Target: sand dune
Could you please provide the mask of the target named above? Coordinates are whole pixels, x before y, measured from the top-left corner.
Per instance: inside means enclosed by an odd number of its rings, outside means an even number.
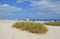
[[[19,30],[12,27],[12,24],[16,22],[17,21],[9,20],[10,21],[6,20],[0,20],[0,39],[60,39],[60,27],[54,26],[45,26],[48,28],[48,32],[46,34],[42,35],[34,34],[24,31]]]

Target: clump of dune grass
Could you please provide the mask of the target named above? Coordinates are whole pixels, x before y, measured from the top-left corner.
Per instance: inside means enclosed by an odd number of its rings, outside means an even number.
[[[47,22],[43,24],[49,25],[58,26],[60,26],[60,22]]]
[[[13,24],[13,27],[19,29],[28,31],[32,33],[37,33],[41,34],[42,33],[46,33],[48,30],[46,27],[39,23],[27,22],[15,22],[17,23]]]

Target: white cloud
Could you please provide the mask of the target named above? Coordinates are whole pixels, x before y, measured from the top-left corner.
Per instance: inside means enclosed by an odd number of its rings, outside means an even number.
[[[59,0],[55,1],[57,0],[19,0],[15,1],[18,3],[22,3],[28,1],[32,4],[29,5],[35,9],[45,10],[49,10],[55,13],[60,13],[60,1]]]
[[[50,10],[56,13],[60,13],[60,4],[57,2],[52,2],[49,0],[42,0],[40,1],[31,1],[31,5],[30,6],[36,9],[45,10]]]
[[[26,1],[29,1],[27,0],[19,0],[15,1],[18,3],[22,3]]]
[[[20,8],[13,6],[6,4],[0,4],[0,13],[4,13],[8,12],[11,13],[9,12],[21,11],[23,9],[21,8]]]
[[[37,0],[16,0],[16,3],[22,3],[27,1],[31,2],[29,1],[39,1]]]
[[[17,0],[16,3],[23,3],[23,0]]]

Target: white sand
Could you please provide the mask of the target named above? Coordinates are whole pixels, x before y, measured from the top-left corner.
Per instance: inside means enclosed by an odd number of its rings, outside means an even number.
[[[0,39],[60,39],[60,27],[54,26],[47,26],[48,30],[48,32],[46,34],[42,35],[34,34],[24,31],[19,30],[14,28],[12,28],[12,24],[16,22],[17,21],[14,21],[10,20],[12,21],[4,20],[0,20]]]

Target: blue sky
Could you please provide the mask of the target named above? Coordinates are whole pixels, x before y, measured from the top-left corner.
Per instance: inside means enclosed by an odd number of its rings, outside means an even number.
[[[60,19],[60,0],[0,0],[0,19]]]

